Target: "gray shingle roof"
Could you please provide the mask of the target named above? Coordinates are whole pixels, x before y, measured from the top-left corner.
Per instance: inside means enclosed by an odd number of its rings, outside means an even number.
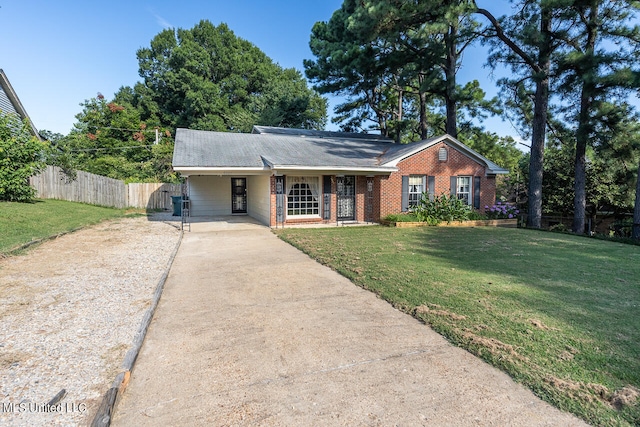
[[[304,136],[326,138],[343,138],[368,140],[386,142],[393,142],[391,139],[381,135],[362,133],[357,133],[333,131],[314,130],[306,129],[299,129],[276,127],[262,126],[254,125],[253,128],[252,133],[259,134],[276,134]]]
[[[405,145],[393,144],[388,139],[380,140],[356,137],[351,134],[332,133],[317,131],[305,131],[293,133],[300,130],[246,134],[203,131],[178,128],[176,132],[173,166],[176,171],[186,167],[197,168],[263,168],[267,169],[288,168],[309,168],[344,169],[348,168],[377,170],[389,172],[395,169],[395,162],[443,140],[455,146],[480,162],[487,165],[490,173],[503,173],[507,172],[454,139],[447,136],[440,137]]]

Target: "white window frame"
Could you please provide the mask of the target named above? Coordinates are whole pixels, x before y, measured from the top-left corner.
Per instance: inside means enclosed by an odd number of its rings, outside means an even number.
[[[286,176],[285,180],[286,182],[286,208],[287,218],[296,219],[312,219],[321,218],[322,210],[320,192],[320,183],[321,181],[319,176]],[[311,195],[305,195],[306,199],[311,196],[312,200],[300,201],[293,200],[294,195],[289,194],[294,191],[296,186],[299,186],[304,183]],[[289,212],[303,209],[299,206],[295,208],[295,202],[301,205],[311,203],[311,207],[305,207],[304,210],[308,211],[309,209],[314,210],[317,208],[317,214],[294,214]],[[290,207],[290,203],[293,205]]]
[[[473,202],[472,196],[473,194],[473,176],[458,176],[456,184],[456,196],[460,199],[466,202],[467,205],[472,206]],[[464,181],[467,180],[466,184]]]
[[[418,205],[422,197],[422,195],[426,190],[423,188],[424,176],[420,175],[410,175],[408,181],[408,208],[410,209]]]

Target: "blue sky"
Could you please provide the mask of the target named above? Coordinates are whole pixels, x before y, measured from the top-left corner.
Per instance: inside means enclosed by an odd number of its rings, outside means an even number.
[[[312,58],[308,45],[311,28],[315,22],[328,20],[333,12],[341,6],[343,0],[283,0],[261,1],[254,0],[162,1],[115,0],[106,2],[63,0],[57,2],[26,0],[0,0],[0,66],[5,72],[36,127],[64,134],[68,133],[81,109],[80,103],[102,92],[109,100],[121,86],[132,86],[139,79],[136,52],[139,48],[148,46],[154,36],[167,27],[191,28],[203,18],[217,24],[224,22],[239,36],[255,44],[281,66],[303,70],[302,60]],[[495,96],[496,90],[490,69],[484,67],[485,53],[482,48],[473,48],[465,53],[463,67],[459,75],[460,83],[477,78],[489,96]],[[516,130],[497,117],[484,122],[486,128],[501,135],[517,136]],[[478,3],[489,8],[498,16],[508,11],[495,7],[500,4],[504,7],[505,1],[485,0]],[[327,128],[336,129],[335,125],[329,123]]]

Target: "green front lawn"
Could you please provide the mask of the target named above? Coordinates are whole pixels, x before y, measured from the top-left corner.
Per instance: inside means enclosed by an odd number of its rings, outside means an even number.
[[[72,230],[84,226],[97,223],[103,220],[125,216],[128,211],[121,209],[116,209],[65,201],[49,199],[50,200],[38,200],[33,203],[0,202],[0,253],[5,253],[29,242]]]
[[[280,237],[349,278],[356,284],[378,294],[396,307],[423,320],[449,340],[507,372],[517,381],[531,388],[538,396],[564,410],[572,412],[593,425],[640,425],[640,403],[637,398],[640,387],[640,247],[567,235],[523,229],[426,227],[409,229],[378,227],[349,227],[328,229],[288,229],[278,232]]]

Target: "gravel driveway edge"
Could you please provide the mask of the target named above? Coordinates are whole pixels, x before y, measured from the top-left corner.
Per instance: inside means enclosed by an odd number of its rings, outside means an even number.
[[[111,417],[120,397],[127,387],[131,373],[143,343],[150,324],[162,294],[166,280],[183,238],[184,233],[181,229],[178,240],[172,252],[166,267],[165,271],[159,280],[150,306],[146,313],[136,334],[133,341],[132,346],[126,354],[123,362],[121,366],[122,370],[115,378],[111,386],[105,394],[96,414],[91,423],[91,427],[96,427],[109,426],[111,422]]]

